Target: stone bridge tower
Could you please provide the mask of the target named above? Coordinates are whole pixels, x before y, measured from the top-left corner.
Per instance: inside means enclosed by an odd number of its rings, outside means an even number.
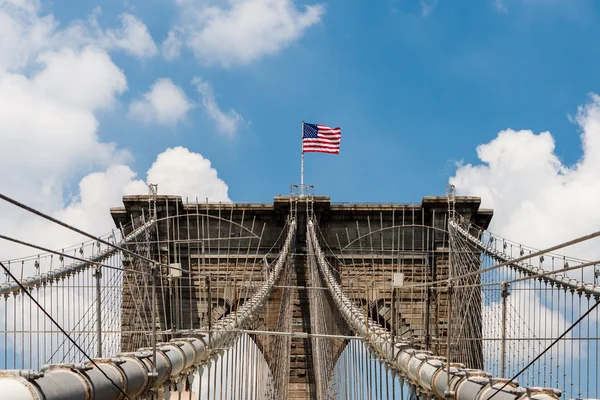
[[[156,323],[161,341],[177,338],[182,331],[206,327],[222,316],[236,311],[254,287],[264,279],[264,268],[274,261],[286,223],[291,215],[297,216],[297,232],[287,274],[282,275],[262,314],[253,319],[252,329],[263,331],[318,333],[349,335],[349,331],[307,259],[306,217],[313,215],[318,227],[321,245],[347,294],[368,311],[371,317],[400,336],[437,353],[444,352],[448,323],[447,293],[441,291],[409,287],[411,283],[430,282],[448,275],[448,236],[447,232],[448,202],[446,197],[424,197],[420,204],[376,204],[332,203],[327,196],[294,197],[277,195],[272,203],[264,204],[189,202],[177,196],[152,195],[148,196],[124,196],[123,207],[110,209],[117,227],[156,214],[158,223],[145,242],[134,243],[135,250],[153,259],[180,269],[157,271]],[[279,390],[289,399],[316,399],[316,387],[319,377],[314,366],[325,352],[330,362],[335,362],[346,345],[346,340],[295,336],[280,336],[265,334],[250,334],[277,379]],[[140,300],[135,290],[148,281],[140,282],[135,274],[125,274],[123,285],[122,346],[125,351],[148,345],[147,338],[133,333],[144,318],[148,320],[152,306],[151,299]],[[458,196],[455,203],[456,211],[485,229],[492,218],[492,211],[480,209],[480,198]],[[393,273],[403,273],[405,286],[392,290]],[[131,259],[129,268],[149,268],[149,264]],[[474,357],[470,366],[481,369],[481,359]]]

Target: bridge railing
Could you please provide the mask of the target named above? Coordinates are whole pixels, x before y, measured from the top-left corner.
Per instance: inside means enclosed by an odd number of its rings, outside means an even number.
[[[364,338],[366,344],[376,357],[393,369],[405,379],[416,393],[428,396],[435,396],[441,399],[451,397],[459,399],[488,398],[492,396],[502,399],[512,399],[524,396],[539,398],[555,399],[560,396],[560,392],[552,389],[522,388],[513,383],[505,385],[506,381],[492,377],[484,371],[469,370],[458,364],[448,364],[444,357],[434,356],[429,352],[419,350],[408,342],[394,339],[391,333],[372,320],[346,296],[337,281],[318,243],[314,222],[309,220],[307,228],[307,235],[317,263],[335,303],[347,322],[358,335]]]
[[[190,388],[196,374],[202,376],[204,367],[229,354],[227,349],[246,336],[240,333],[260,312],[270,294],[273,287],[289,258],[295,233],[295,221],[289,221],[282,246],[275,262],[269,266],[264,281],[242,305],[233,312],[227,314],[208,329],[186,330],[186,336],[171,340],[167,343],[156,343],[155,346],[138,349],[134,352],[122,353],[113,353],[107,358],[96,358],[88,362],[77,364],[70,363],[50,364],[41,369],[10,371],[0,372],[0,393],[11,392],[18,399],[45,399],[49,400],[66,398],[81,399],[115,399],[145,397],[159,395],[169,397],[169,392],[174,390],[181,392],[184,387]],[[262,391],[266,395],[273,396],[273,391]],[[88,358],[88,351],[82,349]],[[116,282],[114,287],[122,287]],[[120,304],[115,307],[120,310]]]
[[[122,253],[115,247],[108,246],[97,241],[87,241],[78,246],[62,250],[42,253],[32,256],[4,262],[6,282],[0,286],[1,301],[0,326],[0,369],[38,369],[49,363],[79,363],[85,361],[84,353],[96,355],[114,353],[120,350],[121,322],[120,304],[122,298],[121,287],[123,279],[122,266]],[[129,235],[123,235],[121,230],[112,232],[100,239],[118,246],[138,240],[151,228],[153,222],[133,221]],[[54,324],[51,317],[75,338],[80,348],[75,347]],[[44,314],[36,303],[48,310],[48,315]]]
[[[547,386],[563,389],[567,398],[584,398],[597,397],[600,392],[600,376],[596,366],[598,358],[600,330],[597,305],[599,300],[600,288],[595,283],[595,267],[598,263],[555,253],[571,245],[584,243],[598,236],[593,234],[540,250],[509,241],[493,233],[475,226],[457,214],[449,223],[453,255],[454,273],[449,279],[455,293],[461,299],[467,298],[470,293],[478,293],[479,300],[473,303],[477,310],[480,331],[476,335],[462,328],[469,325],[469,321],[457,321],[452,338],[454,353],[459,354],[459,349],[476,342],[483,355],[485,369],[506,378],[517,377],[524,385]],[[466,307],[459,299],[452,307]]]
[[[473,227],[479,234],[479,238],[469,232],[469,225],[465,226],[464,219],[459,217],[458,221],[450,221],[449,226],[462,236],[472,245],[494,259],[499,263],[520,271],[526,275],[539,277],[558,286],[566,289],[579,291],[591,296],[600,296],[600,286],[595,283],[597,275],[595,267],[600,265],[600,260],[590,261],[572,257],[568,257],[560,254],[544,251],[509,241],[488,231],[482,230],[477,227]],[[575,276],[582,277],[587,276],[590,281],[579,279]],[[513,253],[516,249],[520,249],[515,257]],[[545,267],[544,261],[551,268]],[[576,275],[569,271],[577,271]]]

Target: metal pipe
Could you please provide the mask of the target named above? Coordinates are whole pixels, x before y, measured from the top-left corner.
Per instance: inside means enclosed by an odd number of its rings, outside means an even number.
[[[44,372],[44,377],[33,381],[33,383],[42,395],[44,400],[81,399],[94,399],[95,394],[93,385],[82,372],[87,368],[83,366],[72,365],[54,365],[49,367]]]
[[[96,267],[94,273],[96,280],[96,309],[97,329],[96,333],[97,337],[97,357],[100,358],[102,357],[102,321],[101,284],[102,273],[100,267]]]
[[[207,290],[207,297],[208,305],[207,303],[208,323],[208,345],[212,347],[212,309],[213,305],[212,304],[211,281],[210,276],[207,276],[205,281]],[[234,296],[235,294],[235,288],[234,290]]]
[[[157,341],[156,322],[156,310],[157,306],[156,301],[156,280],[158,271],[156,265],[153,264],[151,267],[152,275],[152,294],[151,299],[152,303],[151,307],[152,331],[151,337],[152,355],[152,366],[151,371],[148,375],[152,378],[157,378],[157,352],[156,345]]]
[[[508,289],[508,284],[505,282],[503,282],[501,295],[502,299],[502,308],[501,345],[501,365],[500,369],[502,378],[506,377],[505,369],[506,357],[506,329],[507,307],[507,298],[509,294]]]
[[[322,338],[331,339],[354,340],[363,340],[363,338],[358,336],[337,335],[323,334],[317,334],[301,332],[289,332],[271,331],[249,330],[238,330],[238,332],[242,333],[258,335],[266,335],[283,336],[287,336],[299,338]]]

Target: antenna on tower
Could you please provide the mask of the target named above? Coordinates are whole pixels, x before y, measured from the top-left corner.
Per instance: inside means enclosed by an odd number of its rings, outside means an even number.
[[[448,203],[448,207],[449,217],[450,219],[454,219],[455,215],[455,186],[451,184],[447,184],[446,187],[446,195]]]
[[[149,193],[149,218],[153,220],[156,220],[157,216],[156,215],[156,198],[158,191],[158,184],[154,184],[150,183],[149,185],[148,183]]]

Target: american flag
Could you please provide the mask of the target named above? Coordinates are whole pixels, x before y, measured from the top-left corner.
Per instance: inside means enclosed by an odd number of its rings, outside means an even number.
[[[339,127],[333,128],[320,124],[313,124],[303,123],[303,146],[302,148],[303,152],[320,152],[334,154],[339,154],[341,138],[341,130]]]

